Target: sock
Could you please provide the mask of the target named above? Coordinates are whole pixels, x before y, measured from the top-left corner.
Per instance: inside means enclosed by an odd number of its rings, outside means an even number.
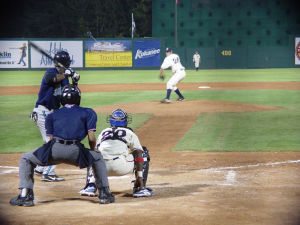
[[[26,196],[28,192],[28,188],[22,188],[21,191],[20,196],[22,197],[26,197]]]
[[[176,89],[175,92],[180,98],[184,98],[182,94],[180,93],[179,89]]]
[[[170,95],[172,90],[171,89],[167,89],[167,94],[166,99],[170,99]]]

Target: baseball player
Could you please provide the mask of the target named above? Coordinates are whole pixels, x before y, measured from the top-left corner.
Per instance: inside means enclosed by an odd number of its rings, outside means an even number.
[[[95,184],[99,191],[100,204],[106,204],[114,202],[115,200],[109,189],[106,166],[101,154],[95,150],[96,140],[94,133],[96,129],[97,115],[93,109],[80,107],[81,94],[76,85],[69,84],[63,88],[61,102],[63,107],[48,115],[46,119],[46,134],[51,140],[39,148],[30,152],[23,154],[19,162],[19,172],[20,182],[19,184],[20,194],[10,200],[10,205],[25,206],[34,206],[34,194],[33,190],[34,180],[34,167],[37,165],[44,165],[60,163],[65,163],[83,168],[91,166],[95,176]],[[91,150],[87,149],[79,142],[88,136],[89,144]]]
[[[148,175],[150,156],[146,147],[142,147],[137,136],[127,124],[131,122],[131,117],[124,111],[120,109],[116,109],[107,118],[107,122],[109,122],[111,126],[103,130],[98,137],[96,146],[103,156],[109,176],[122,176],[130,173],[135,172],[136,179],[134,183],[133,193],[133,197],[146,197],[151,196],[155,193],[149,188],[146,188],[146,184]],[[92,197],[96,195],[96,191],[95,180],[91,170],[88,168],[86,186],[78,192],[80,193],[78,194]]]
[[[80,75],[69,68],[71,61],[69,54],[65,51],[59,51],[54,55],[55,68],[48,69],[44,75],[43,79],[42,79],[37,101],[34,109],[30,116],[31,118],[36,124],[39,129],[43,140],[45,144],[51,139],[46,135],[45,122],[47,116],[52,113],[60,107],[60,100],[61,90],[65,85],[69,84],[68,77],[71,77],[74,82],[78,82]],[[49,165],[44,167],[38,166],[35,169],[35,173],[42,176],[41,180],[49,182],[56,181],[62,181],[65,179],[57,176],[54,171],[56,165]],[[61,63],[65,68],[58,66],[58,63]]]
[[[170,95],[173,89],[178,96],[177,101],[183,101],[184,97],[183,96],[179,90],[176,85],[182,80],[186,77],[185,69],[180,62],[180,58],[177,54],[173,54],[173,52],[171,48],[166,48],[166,57],[163,62],[160,69],[160,76],[159,74],[160,79],[164,80],[164,76],[163,74],[164,70],[170,67],[171,67],[172,71],[172,76],[167,83],[166,87],[167,91],[167,93],[166,98],[162,99],[160,103],[170,103]]]
[[[200,62],[201,62],[201,58],[197,50],[193,56],[193,60],[195,67],[196,71],[198,71]]]

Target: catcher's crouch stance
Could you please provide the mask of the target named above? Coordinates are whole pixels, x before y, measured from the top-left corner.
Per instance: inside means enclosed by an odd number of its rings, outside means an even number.
[[[142,147],[137,136],[127,124],[131,122],[131,117],[124,111],[120,109],[116,109],[107,118],[107,122],[110,122],[111,127],[104,129],[100,134],[97,141],[96,147],[101,153],[104,159],[107,168],[108,176],[122,176],[134,172],[136,177],[133,190],[133,197],[144,197],[151,196],[155,193],[149,188],[146,188],[146,183],[148,174],[150,157],[146,147]],[[88,167],[86,186],[78,192],[80,195],[91,196],[91,197],[96,196],[96,192],[95,179],[92,170]]]

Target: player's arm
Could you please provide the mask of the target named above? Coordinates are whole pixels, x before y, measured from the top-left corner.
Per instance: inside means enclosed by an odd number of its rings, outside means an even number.
[[[97,115],[93,109],[87,108],[86,109],[88,113],[87,122],[86,127],[87,125],[88,135],[88,139],[89,145],[91,150],[95,151],[99,152],[98,151],[95,147],[96,147],[96,139],[95,135],[97,119]]]
[[[52,140],[54,131],[53,124],[53,119],[52,114],[49,114],[46,118],[45,122],[46,134],[50,139],[51,140]]]
[[[48,73],[47,73],[45,77],[45,79],[46,83],[51,84],[53,84],[61,82],[63,80],[68,76],[64,74]]]
[[[92,150],[96,151],[95,147],[96,145],[96,140],[94,132],[94,130],[90,130],[89,132],[88,130],[88,140],[91,151]]]

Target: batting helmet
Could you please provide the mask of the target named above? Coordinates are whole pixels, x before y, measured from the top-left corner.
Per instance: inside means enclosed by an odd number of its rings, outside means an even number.
[[[107,122],[109,122],[110,123],[112,127],[127,127],[127,123],[128,124],[132,121],[131,116],[130,116],[124,111],[120,109],[117,109],[113,111],[112,114],[107,117]]]
[[[69,104],[75,104],[79,106],[80,104],[81,97],[81,93],[79,89],[76,85],[68,84],[62,89],[61,102],[62,105]]]
[[[69,68],[71,63],[71,60],[68,52],[64,51],[59,51],[55,54],[54,58],[54,62],[56,66],[58,66],[57,62],[58,63],[62,64],[65,68]]]

